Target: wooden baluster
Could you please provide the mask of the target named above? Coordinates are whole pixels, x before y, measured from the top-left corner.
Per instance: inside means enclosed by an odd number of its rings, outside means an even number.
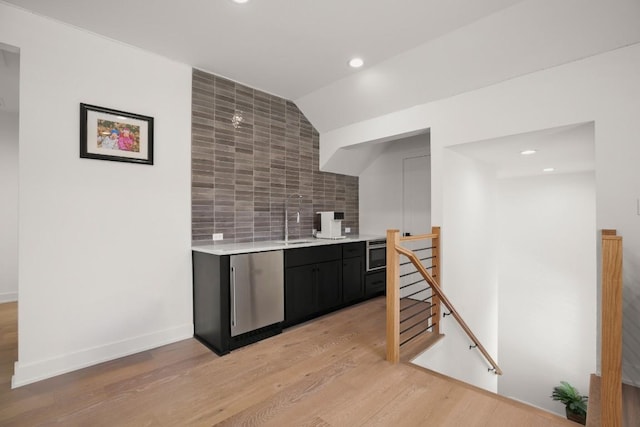
[[[386,295],[387,309],[386,330],[387,352],[387,360],[395,364],[399,362],[400,353],[399,320],[400,315],[399,266],[399,256],[396,249],[400,242],[400,231],[396,229],[394,230],[387,230],[386,265],[386,275],[387,279],[386,284],[387,288]]]
[[[432,251],[432,275],[436,277],[436,279],[442,289],[442,282],[440,265],[441,253],[440,248],[441,242],[440,235],[441,231],[439,226],[434,226],[431,233],[439,236],[432,239],[432,245],[434,248]],[[441,319],[440,312],[440,301],[439,299],[432,289],[432,304],[434,304],[432,322],[436,322],[435,326],[432,328],[432,332],[437,335],[440,334],[440,323]]]

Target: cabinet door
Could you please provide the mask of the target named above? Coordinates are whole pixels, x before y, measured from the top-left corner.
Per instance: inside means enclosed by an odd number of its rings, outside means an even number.
[[[343,302],[350,302],[362,298],[364,295],[364,262],[362,257],[357,257],[355,258],[348,258],[343,260],[342,280],[343,284]]]
[[[305,265],[303,266],[287,268],[285,271],[285,322],[290,325],[318,311],[317,302],[315,281],[316,277],[316,269],[314,265]]]
[[[376,272],[367,274],[365,280],[365,291],[367,296],[384,293],[386,289],[386,270],[381,270]]]
[[[317,264],[315,265],[316,269],[318,310],[321,311],[327,310],[336,307],[342,303],[342,288],[341,261],[332,261]]]

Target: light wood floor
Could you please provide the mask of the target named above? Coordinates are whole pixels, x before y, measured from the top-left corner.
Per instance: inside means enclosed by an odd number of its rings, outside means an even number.
[[[16,304],[0,304],[0,426],[56,425],[73,426],[186,426],[194,425],[350,426],[576,426],[563,419],[407,364],[392,365],[384,361],[384,300],[379,298],[290,329],[280,335],[235,351],[224,357],[217,357],[193,338],[12,390],[9,385],[13,362],[16,358]]]

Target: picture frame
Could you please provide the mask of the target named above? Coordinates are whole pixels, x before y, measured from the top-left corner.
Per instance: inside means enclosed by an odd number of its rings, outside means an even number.
[[[84,158],[144,164],[153,165],[154,160],[153,153],[153,135],[154,121],[152,117],[116,110],[98,106],[80,103],[80,158]]]

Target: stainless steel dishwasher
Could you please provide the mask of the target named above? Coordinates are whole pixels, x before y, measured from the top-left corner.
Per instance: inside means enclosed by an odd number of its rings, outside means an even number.
[[[232,337],[283,321],[284,317],[284,277],[283,250],[263,252],[235,255],[230,256],[230,301],[231,333]]]

